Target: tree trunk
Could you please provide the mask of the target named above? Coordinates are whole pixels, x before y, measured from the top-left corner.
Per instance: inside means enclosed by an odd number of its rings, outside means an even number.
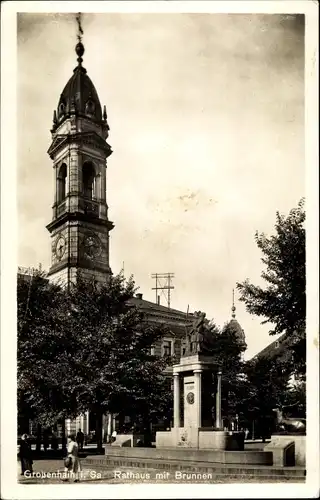
[[[151,422],[148,416],[145,416],[143,419],[144,433],[144,446],[149,447],[151,447],[152,443],[152,442]]]
[[[104,452],[103,444],[102,439],[102,411],[99,407],[96,412],[96,434],[97,446],[97,450],[98,454],[103,454]]]
[[[36,451],[38,454],[41,450],[41,424],[37,424],[37,430],[36,447]]]
[[[66,455],[67,451],[67,446],[66,433],[65,418],[63,418],[61,423],[62,429],[62,433],[61,431],[62,437],[62,452],[64,456]]]

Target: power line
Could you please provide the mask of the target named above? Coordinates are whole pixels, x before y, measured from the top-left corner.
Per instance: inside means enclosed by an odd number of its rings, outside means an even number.
[[[172,284],[172,280],[175,276],[174,273],[155,273],[150,276],[157,281],[156,282],[155,286],[151,289],[156,291],[156,303],[160,305],[160,296],[158,295],[158,291],[162,291],[161,292],[164,296],[167,302],[167,307],[170,308],[171,302],[171,290],[175,289],[174,288]]]

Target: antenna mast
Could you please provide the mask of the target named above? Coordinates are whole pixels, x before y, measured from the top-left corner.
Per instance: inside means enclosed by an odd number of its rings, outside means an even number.
[[[174,277],[174,273],[156,273],[151,275],[152,278],[156,280],[156,284],[154,285],[156,286],[151,289],[156,291],[156,302],[159,306],[160,302],[160,295],[158,295],[158,291],[162,291],[161,292],[164,296],[167,302],[167,307],[170,308],[171,302],[171,290],[175,289],[174,288],[172,284],[172,280]]]

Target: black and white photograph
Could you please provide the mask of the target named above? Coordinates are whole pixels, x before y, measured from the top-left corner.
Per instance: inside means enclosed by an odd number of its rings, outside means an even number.
[[[4,498],[226,498],[317,497],[319,485],[319,387],[318,264],[317,41],[318,5],[314,2],[178,2],[39,2],[4,3],[2,22],[2,56],[1,135],[1,276],[2,409],[1,456]]]

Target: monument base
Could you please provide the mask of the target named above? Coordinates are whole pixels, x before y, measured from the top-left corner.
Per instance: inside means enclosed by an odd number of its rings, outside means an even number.
[[[117,434],[115,441],[111,444],[111,446],[118,447],[139,447],[144,446],[144,435],[140,434]]]
[[[295,443],[294,444],[294,461],[296,466],[306,466],[306,436],[297,434],[275,434],[271,436],[271,440],[269,444],[265,446],[265,450],[269,451],[274,448],[282,446],[285,446],[291,442]]]
[[[242,450],[244,449],[244,435],[242,441],[238,436],[230,435],[227,431],[221,430],[214,430],[211,428],[177,427],[172,429],[169,431],[160,431],[156,433],[156,448],[188,448],[218,450],[227,450],[231,451]]]

